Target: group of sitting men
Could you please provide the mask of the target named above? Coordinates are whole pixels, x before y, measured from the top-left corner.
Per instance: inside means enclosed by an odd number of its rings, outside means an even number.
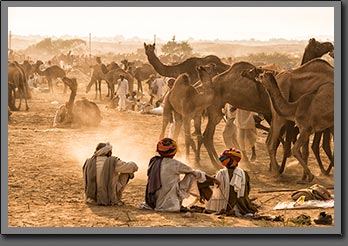
[[[157,154],[150,159],[147,171],[147,183],[145,193],[145,202],[140,205],[141,208],[157,211],[178,212],[183,211],[187,211],[183,205],[183,201],[191,196],[196,197],[202,202],[205,202],[205,208],[204,212],[231,215],[240,215],[253,214],[257,212],[257,208],[250,200],[248,196],[250,191],[250,179],[248,173],[238,166],[238,164],[242,157],[241,152],[234,148],[227,149],[221,154],[220,159],[223,168],[213,177],[200,170],[194,169],[180,161],[175,159],[174,157],[178,149],[177,143],[171,138],[163,138],[157,144]],[[138,169],[137,164],[132,161],[126,162],[112,155],[112,147],[110,143],[99,143],[92,157],[87,159],[83,166],[83,171],[85,194],[85,202],[100,205],[124,205],[122,198],[122,194],[129,180],[134,178],[134,174]]]

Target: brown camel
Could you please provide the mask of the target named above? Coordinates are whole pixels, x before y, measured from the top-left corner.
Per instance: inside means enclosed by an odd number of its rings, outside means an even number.
[[[108,86],[108,90],[110,90],[110,95],[111,101],[113,98],[115,89],[114,87],[117,82],[118,79],[120,74],[124,75],[124,77],[128,80],[129,86],[129,90],[130,94],[132,93],[134,80],[133,76],[129,73],[125,71],[121,68],[119,67],[115,69],[111,70],[106,73],[104,73],[105,71],[100,68],[102,67],[98,64],[94,66],[94,68],[91,79],[86,89],[86,93],[88,93],[92,85],[98,81],[98,83],[102,82],[100,81],[102,80],[106,81],[106,82]],[[100,83],[99,85],[99,93],[101,99],[101,96]],[[96,99],[97,97],[97,85],[96,87]]]
[[[26,106],[26,111],[30,110],[29,109],[28,102],[27,103],[26,83],[27,83],[25,74],[23,70],[20,66],[16,61],[12,62],[8,62],[8,93],[9,97],[8,100],[9,106],[13,112],[14,111],[20,110],[22,101],[23,97],[24,98]],[[16,89],[18,89],[18,91],[20,99],[18,109],[15,104],[16,96]]]
[[[217,56],[211,55],[202,58],[194,57],[190,58],[179,64],[171,66],[164,65],[155,54],[155,44],[148,44],[144,43],[145,52],[147,56],[149,62],[159,74],[163,76],[177,78],[181,73],[187,73],[190,78],[192,84],[199,80],[199,76],[196,69],[200,65],[206,65],[214,63],[218,72],[221,73],[227,70],[230,66],[221,62],[221,61]]]
[[[71,94],[70,95],[69,100],[66,104],[61,106],[57,111],[54,120],[53,127],[70,127],[74,125],[91,127],[99,125],[102,119],[101,112],[99,108],[95,103],[90,101],[85,98],[75,101],[77,90],[77,83],[76,78],[63,77],[62,80],[71,90]]]
[[[213,83],[214,95],[213,103],[207,109],[208,121],[203,136],[204,144],[207,150],[213,165],[218,169],[220,169],[221,165],[213,143],[213,139],[216,127],[223,117],[222,110],[227,102],[237,108],[238,108],[259,113],[263,115],[267,122],[271,123],[271,108],[267,93],[264,87],[260,84],[255,83],[254,81],[240,75],[242,71],[251,69],[256,67],[247,62],[236,62],[226,71],[214,77],[212,83]]]
[[[329,174],[334,163],[333,155],[331,150],[330,143],[331,142],[330,129],[326,129],[325,131],[321,132],[316,132],[311,147],[319,165],[321,172],[325,175]],[[323,57],[326,54],[333,58],[334,56],[334,45],[330,42],[320,42],[311,37],[305,49],[301,63],[302,65],[315,58]],[[319,148],[321,139],[323,136],[323,143],[322,147],[324,150],[330,161],[329,167],[325,170],[322,163],[320,156],[320,152]],[[328,61],[332,65],[327,59],[324,60]]]
[[[104,64],[96,64],[90,67],[93,69],[93,70],[91,78],[89,83],[86,88],[86,92],[87,94],[90,90],[93,84],[95,84],[95,89],[96,93],[95,95],[95,99],[97,99],[98,95],[98,90],[99,92],[99,97],[100,101],[102,99],[101,90],[101,81],[104,80],[105,82],[105,76],[109,71],[107,68]],[[109,89],[109,86],[108,87]]]
[[[201,146],[202,139],[201,128],[201,117],[204,110],[211,104],[214,97],[214,91],[212,87],[212,77],[217,74],[214,63],[206,66],[198,66],[197,70],[200,80],[196,83],[196,87],[193,86],[191,81],[189,75],[185,73],[179,76],[174,83],[173,88],[169,91],[164,100],[162,130],[160,135],[160,139],[164,137],[167,125],[172,119],[174,113],[175,125],[175,129],[173,137],[176,140],[178,137],[182,122],[184,126],[185,136],[186,154],[188,157],[190,145],[195,153],[195,160],[197,164],[200,160],[199,153],[199,148],[197,149],[195,144],[191,136],[191,121],[193,118],[194,122],[195,132],[198,137],[198,147]]]
[[[321,133],[315,133],[312,145],[312,149],[314,153],[322,173],[328,175],[333,165],[333,156],[331,151],[330,142],[330,128]],[[327,53],[330,53],[331,56],[333,56],[333,51],[334,47],[332,43],[328,42],[321,42],[317,41],[312,37],[305,48],[301,64],[302,65],[316,58],[318,58]],[[287,121],[285,128],[286,134],[286,138],[283,146],[284,150],[282,162],[279,171],[280,175],[284,171],[287,158],[291,153],[291,143],[295,143],[297,136],[299,132],[298,127],[295,126],[293,121]],[[323,148],[331,162],[329,166],[325,171],[325,169],[320,158],[319,149],[320,141],[322,136],[324,136],[323,141]],[[265,70],[266,67],[262,66],[261,68]]]
[[[290,102],[293,102],[297,100],[303,95],[317,90],[322,84],[328,83],[333,83],[334,74],[333,67],[325,61],[317,58],[291,71],[286,71],[275,76],[284,99]],[[279,144],[278,139],[281,134],[281,129],[288,123],[288,119],[278,114],[276,110],[272,106],[272,119],[270,131],[266,142],[271,161],[271,166],[279,175],[284,170],[284,166],[279,167],[276,158],[276,152],[278,144]],[[302,154],[308,158],[308,145],[302,145],[303,147]],[[243,76],[248,76],[249,80],[254,76],[250,76],[250,73],[243,72]]]
[[[309,93],[302,96],[294,102],[289,102],[283,97],[276,80],[273,74],[269,72],[263,72],[261,69],[253,73],[260,74],[254,79],[261,82],[268,92],[272,101],[273,107],[277,114],[289,120],[294,121],[299,130],[299,136],[292,149],[293,155],[298,159],[304,170],[304,174],[302,178],[302,182],[310,182],[313,180],[314,176],[308,168],[308,155],[300,152],[300,148],[308,149],[309,138],[311,134],[321,132],[326,129],[330,129],[330,131],[333,135],[334,121],[334,83],[328,81],[319,85],[317,88]]]
[[[149,79],[151,75],[157,75],[157,73],[153,66],[149,64],[141,64],[143,65],[137,67],[135,66],[135,62],[130,62],[127,60],[122,60],[121,62],[124,66],[124,70],[130,73],[137,81],[137,94],[142,96],[144,92],[143,91],[142,81],[147,80]]]
[[[66,74],[64,70],[58,66],[57,65],[53,65],[49,67],[42,71],[41,71],[39,67],[43,62],[39,60],[38,60],[35,65],[35,72],[37,72],[40,76],[44,76],[47,79],[48,83],[49,90],[52,94],[53,92],[53,85],[52,81],[57,79],[58,78],[62,79]],[[66,91],[66,86],[64,89],[64,94]]]

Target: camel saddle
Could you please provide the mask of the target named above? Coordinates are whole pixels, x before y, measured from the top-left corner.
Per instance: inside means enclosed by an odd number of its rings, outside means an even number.
[[[318,184],[315,184],[310,187],[305,189],[301,189],[296,191],[292,194],[292,198],[295,202],[299,197],[303,196],[305,197],[305,201],[312,200],[328,200],[332,199],[332,198],[328,190],[323,186]]]

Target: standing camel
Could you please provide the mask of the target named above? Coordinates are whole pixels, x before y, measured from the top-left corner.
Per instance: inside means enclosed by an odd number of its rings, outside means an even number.
[[[331,140],[330,133],[330,129],[327,129],[322,132],[315,132],[314,137],[311,147],[319,165],[321,171],[324,175],[328,175],[334,162],[333,157],[331,150],[330,144]],[[330,42],[319,42],[313,38],[309,39],[309,40],[304,52],[301,64],[302,65],[308,62],[313,59],[317,58],[322,57],[326,54],[333,58],[334,54],[334,45]],[[324,168],[320,157],[320,152],[319,148],[320,144],[320,141],[323,136],[323,144],[322,146],[331,163],[327,169]]]
[[[200,65],[207,65],[212,63],[216,65],[216,70],[221,73],[227,70],[230,66],[221,62],[221,61],[217,56],[211,55],[202,58],[194,57],[190,58],[179,64],[171,66],[164,65],[155,54],[155,44],[148,44],[144,43],[145,54],[146,54],[149,62],[158,73],[163,76],[168,77],[176,78],[183,73],[187,73],[190,78],[192,85],[199,80],[199,77],[196,68]]]
[[[213,165],[216,169],[220,169],[221,165],[217,153],[215,149],[213,140],[216,127],[223,117],[222,110],[227,102],[237,108],[238,108],[259,113],[263,115],[268,123],[272,120],[270,102],[268,98],[268,95],[264,87],[260,84],[256,83],[252,80],[240,75],[242,71],[251,69],[256,67],[247,62],[236,62],[226,71],[215,76],[212,81],[214,92],[214,97],[213,102],[207,109],[208,121],[203,136],[203,141]]]
[[[26,78],[25,74],[22,69],[16,61],[13,62],[9,62],[8,65],[8,84],[9,106],[12,111],[15,111],[20,110],[22,101],[23,97],[24,98],[26,106],[26,111],[30,110],[28,105],[27,98],[27,94],[25,85],[27,81],[26,82]],[[20,99],[18,109],[15,104],[16,96],[16,89],[17,87]]]
[[[49,67],[42,71],[41,71],[39,67],[43,62],[39,60],[38,60],[35,65],[35,72],[37,72],[40,76],[44,76],[47,80],[50,93],[53,93],[53,85],[52,81],[57,79],[58,78],[62,79],[66,74],[64,70],[57,65],[53,65]],[[64,94],[66,91],[66,87],[64,87]]]
[[[334,74],[333,67],[324,60],[317,58],[305,64],[294,70],[281,73],[275,76],[276,79],[281,92],[286,101],[293,102],[297,100],[303,95],[317,90],[322,84],[331,83],[333,84],[333,78]],[[283,162],[281,167],[278,166],[276,158],[276,151],[279,143],[278,140],[281,133],[281,129],[286,125],[289,120],[281,115],[272,106],[272,119],[270,131],[266,143],[270,157],[272,170],[277,171],[278,175],[281,174],[284,169]],[[308,156],[308,145],[303,145],[303,149],[302,152],[304,156]],[[243,72],[241,76],[246,76],[250,79],[252,79],[252,75],[250,78],[250,73]]]
[[[197,88],[193,86],[189,76],[185,73],[180,75],[175,81],[172,89],[169,91],[164,100],[162,128],[160,138],[163,138],[168,124],[171,121],[174,113],[175,127],[173,138],[177,140],[181,126],[183,123],[185,135],[186,156],[188,156],[190,147],[191,146],[195,154],[195,160],[197,164],[200,159],[200,149],[196,147],[195,143],[191,137],[191,120],[194,120],[195,135],[198,137],[198,147],[200,147],[203,140],[201,130],[201,117],[205,109],[211,104],[214,97],[214,91],[212,87],[212,77],[216,75],[215,64],[207,66],[198,66],[197,71],[200,79],[197,83]]]
[[[258,74],[255,78],[256,81],[260,81],[269,93],[273,107],[277,114],[289,120],[294,121],[299,130],[299,136],[292,149],[293,155],[298,159],[304,170],[301,182],[310,182],[313,180],[314,176],[308,168],[308,154],[301,152],[300,149],[308,149],[309,138],[312,133],[319,133],[328,128],[333,135],[333,131],[334,125],[334,84],[329,81],[321,84],[314,90],[309,93],[302,96],[299,99],[292,103],[287,101],[283,96],[273,74],[269,72],[264,72],[261,70],[255,71],[257,72],[251,71],[251,73]]]
[[[133,90],[133,87],[134,79],[132,75],[121,68],[119,67],[111,70],[105,73],[104,72],[99,64],[98,64],[94,66],[94,68],[91,79],[86,89],[86,93],[88,93],[92,85],[97,82],[100,83],[102,79],[103,80],[106,81],[111,97],[110,95],[111,100],[113,99],[115,88],[114,89],[115,85],[116,84],[120,74],[124,75],[124,77],[128,80],[129,90],[130,95]],[[101,100],[101,95],[100,84],[99,86],[99,92],[100,98]],[[96,87],[96,100],[97,98],[97,85]]]
[[[69,101],[64,105],[60,106],[56,113],[54,120],[53,127],[64,127],[68,126],[69,127],[73,125],[84,126],[98,126],[102,119],[101,112],[97,104],[86,99],[85,98],[75,101],[77,90],[77,83],[76,78],[63,77],[62,80],[71,90],[71,95],[70,93]]]
[[[105,80],[105,76],[109,71],[104,64],[97,64],[91,67],[93,70],[91,78],[89,83],[86,88],[86,92],[87,94],[90,90],[93,84],[95,84],[95,89],[96,93],[95,95],[95,99],[97,99],[98,95],[98,90],[99,92],[99,97],[100,101],[102,99],[101,92],[101,81],[104,80]],[[109,89],[109,86],[108,87]]]

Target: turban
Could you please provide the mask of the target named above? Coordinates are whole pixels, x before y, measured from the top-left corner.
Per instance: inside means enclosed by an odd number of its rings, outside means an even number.
[[[228,164],[233,162],[233,160],[236,160],[238,164],[242,157],[241,151],[235,148],[231,148],[224,151],[219,158],[223,166],[227,166]]]
[[[157,145],[157,152],[163,157],[171,157],[175,155],[177,151],[177,144],[173,139],[169,138],[164,138],[160,140]]]
[[[103,156],[110,152],[111,150],[112,152],[112,145],[108,142],[106,143],[99,143],[97,147],[96,146],[96,151],[94,153],[95,156]]]

